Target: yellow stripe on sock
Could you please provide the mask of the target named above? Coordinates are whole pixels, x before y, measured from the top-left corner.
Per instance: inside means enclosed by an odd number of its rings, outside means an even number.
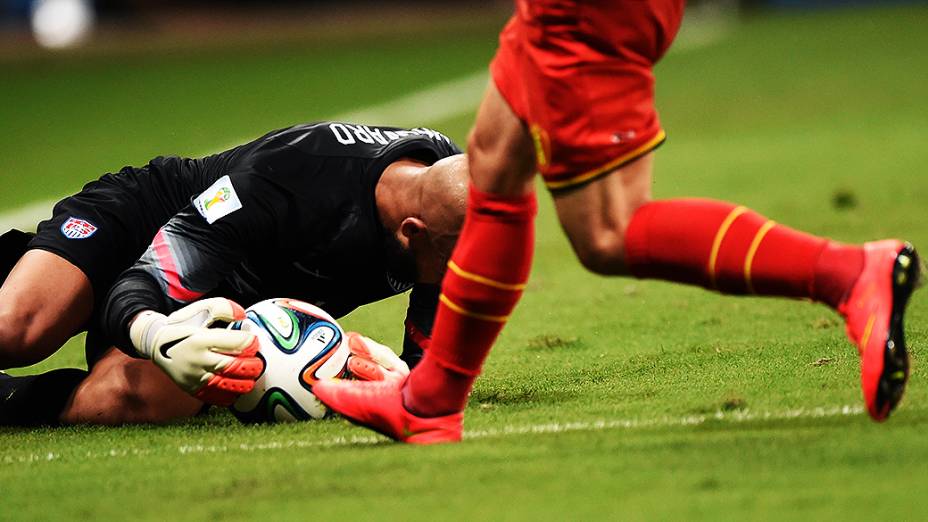
[[[439,297],[440,301],[453,311],[464,316],[486,321],[504,323],[508,321],[509,316],[497,316],[477,313],[464,308],[450,300],[443,292]]]
[[[476,274],[466,271],[453,262],[455,261],[448,261],[448,268],[457,275],[462,278],[495,288],[513,291],[521,291],[526,287],[526,283],[514,284],[504,283]]]
[[[739,216],[747,211],[747,208],[743,206],[738,206],[730,212],[720,226],[715,236],[708,264],[708,273],[710,280],[711,287],[717,289],[716,282],[716,263],[719,250],[722,242],[730,227]]]
[[[776,224],[776,222],[772,220],[768,220],[758,231],[751,244],[745,259],[744,270],[744,276],[747,289],[749,293],[754,294],[756,293],[753,287],[751,273],[753,260],[760,245],[765,236]]]

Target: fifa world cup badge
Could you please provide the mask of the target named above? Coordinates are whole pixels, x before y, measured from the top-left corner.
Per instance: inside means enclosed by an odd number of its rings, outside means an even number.
[[[237,195],[228,175],[220,178],[211,186],[193,200],[194,207],[206,220],[210,224],[223,217],[241,208],[242,204]]]
[[[86,220],[73,217],[69,217],[62,225],[60,230],[64,236],[70,239],[84,239],[90,237],[96,232],[98,227]]]

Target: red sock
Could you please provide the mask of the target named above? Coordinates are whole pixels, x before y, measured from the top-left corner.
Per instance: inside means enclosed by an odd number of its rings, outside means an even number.
[[[440,302],[429,348],[410,376],[404,391],[405,405],[414,413],[425,416],[435,416],[461,411],[466,403],[469,392],[491,347],[519,299],[529,274],[534,246],[534,219],[537,209],[534,193],[520,197],[510,198],[483,193],[471,186],[465,223],[443,281]]]
[[[861,247],[841,244],[794,230],[769,220],[746,208],[723,202],[701,199],[679,199],[650,202],[636,211],[626,233],[626,263],[633,275],[640,278],[654,278],[694,284],[728,294],[749,294],[811,298],[836,308],[849,292],[863,267],[863,251]]]

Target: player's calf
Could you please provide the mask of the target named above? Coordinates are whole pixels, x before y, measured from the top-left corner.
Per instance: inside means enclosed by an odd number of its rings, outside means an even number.
[[[579,260],[589,270],[600,275],[624,275],[629,272],[626,264],[628,240],[627,235],[630,225],[638,211],[651,200],[651,174],[653,166],[653,154],[648,154],[618,168],[610,174],[599,178],[585,185],[553,193],[556,209],[561,223]]]
[[[195,416],[204,407],[202,402],[188,395],[179,388],[159,369],[150,361],[131,358],[112,348],[94,367],[89,377],[82,382],[75,392],[73,399],[61,412],[61,423],[66,424],[93,424],[112,425],[146,423],[161,423],[176,419]]]
[[[150,408],[144,396],[128,383],[128,376],[123,372],[109,371],[107,372],[94,372],[93,378],[88,378],[78,387],[73,402],[61,413],[61,423],[66,424],[91,424],[114,425],[151,421]]]

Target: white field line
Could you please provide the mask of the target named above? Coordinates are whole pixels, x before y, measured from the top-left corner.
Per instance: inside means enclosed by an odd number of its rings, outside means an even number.
[[[459,78],[422,89],[394,100],[341,114],[325,119],[372,124],[404,126],[428,126],[466,113],[476,109],[488,79],[486,71],[479,71]],[[676,54],[704,47],[720,41],[730,31],[733,21],[727,16],[707,16],[698,13],[690,17],[691,22],[684,24],[671,52]],[[0,213],[0,234],[11,228],[34,230],[38,222],[49,217],[54,204],[67,195],[62,195],[56,198],[38,201]],[[245,138],[220,150],[232,147],[251,138]],[[203,156],[214,153],[215,149],[199,155]]]
[[[464,433],[464,440],[475,440],[504,438],[516,436],[623,430],[628,431],[651,428],[693,427],[712,422],[736,424],[750,422],[835,418],[861,415],[864,411],[862,407],[854,405],[826,407],[800,408],[777,411],[719,411],[713,414],[680,416],[665,416],[652,418],[604,419],[590,421],[558,422],[541,424],[515,425],[479,430],[469,430]],[[258,453],[281,450],[304,449],[323,449],[336,447],[367,446],[382,444],[388,440],[380,435],[360,435],[348,437],[336,437],[318,440],[306,439],[294,439],[264,443],[216,444],[182,444],[175,446],[147,447],[118,447],[105,450],[79,453],[57,452],[11,454],[0,457],[0,464],[9,465],[59,461],[84,461],[131,457],[141,457],[158,454],[166,455],[189,456],[203,454]]]

